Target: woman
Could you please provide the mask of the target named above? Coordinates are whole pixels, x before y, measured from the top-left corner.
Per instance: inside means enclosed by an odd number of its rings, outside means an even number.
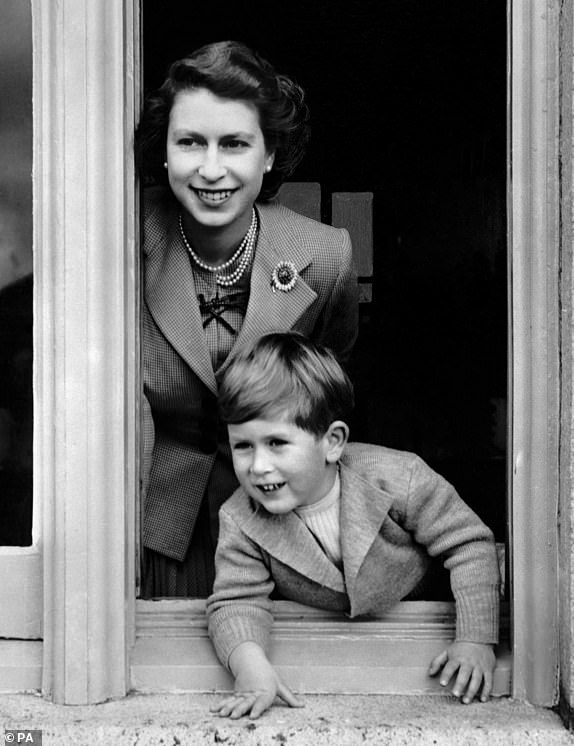
[[[308,138],[308,112],[301,88],[248,48],[236,42],[211,43],[172,65],[161,88],[147,100],[136,134],[136,158],[145,179],[161,184],[145,190],[143,247],[145,282],[143,312],[144,439],[143,596],[207,596],[211,591],[218,508],[237,486],[227,444],[227,434],[217,417],[217,382],[236,352],[248,340],[272,330],[295,329],[328,346],[344,361],[349,355],[357,333],[357,287],[348,232],[317,223],[272,202],[278,190],[302,157]]]

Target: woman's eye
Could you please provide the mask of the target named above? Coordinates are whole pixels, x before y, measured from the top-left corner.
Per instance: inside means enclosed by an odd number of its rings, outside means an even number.
[[[225,142],[223,146],[229,149],[240,149],[248,146],[246,142],[237,139],[233,139]]]
[[[186,147],[187,148],[200,145],[199,144],[198,142],[195,138],[191,137],[183,137],[178,139],[177,144],[182,147]]]

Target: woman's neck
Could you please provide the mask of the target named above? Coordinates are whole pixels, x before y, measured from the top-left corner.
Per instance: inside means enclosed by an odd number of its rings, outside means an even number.
[[[216,266],[225,262],[231,257],[249,230],[252,216],[251,212],[231,224],[223,227],[213,227],[201,225],[187,214],[182,214],[183,227],[188,241],[201,259],[210,264]]]

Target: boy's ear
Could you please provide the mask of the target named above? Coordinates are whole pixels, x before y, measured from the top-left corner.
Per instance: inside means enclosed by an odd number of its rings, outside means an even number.
[[[340,458],[349,437],[349,428],[347,424],[341,420],[337,420],[330,424],[325,436],[327,446],[326,459],[327,463],[336,463]]]

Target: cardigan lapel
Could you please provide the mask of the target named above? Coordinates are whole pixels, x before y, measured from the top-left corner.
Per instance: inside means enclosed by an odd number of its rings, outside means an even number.
[[[293,328],[297,320],[315,300],[317,296],[316,292],[299,276],[291,291],[274,291],[271,282],[272,273],[280,261],[292,261],[299,273],[312,262],[312,256],[307,246],[293,233],[290,222],[275,205],[257,205],[260,221],[260,229],[251,277],[250,298],[245,318],[239,333],[227,358],[217,372],[218,377],[226,369],[236,353],[250,340],[272,331],[286,331]]]
[[[177,222],[173,220],[165,238],[164,244],[155,246],[146,257],[145,278],[145,300],[156,323],[169,342],[212,392],[216,394],[216,383],[197,301],[195,286],[189,258],[177,230]]]
[[[341,463],[341,524],[342,550],[345,581],[352,609],[357,607],[355,592],[359,576],[368,569],[365,564],[365,559],[377,536],[393,502],[392,496],[369,482],[350,468]]]
[[[241,527],[245,534],[258,544],[271,556],[318,584],[342,593],[346,591],[342,574],[333,563],[329,561],[315,539],[295,513],[276,515],[261,513],[261,509],[249,511],[248,516],[244,517],[247,511],[242,512]]]

